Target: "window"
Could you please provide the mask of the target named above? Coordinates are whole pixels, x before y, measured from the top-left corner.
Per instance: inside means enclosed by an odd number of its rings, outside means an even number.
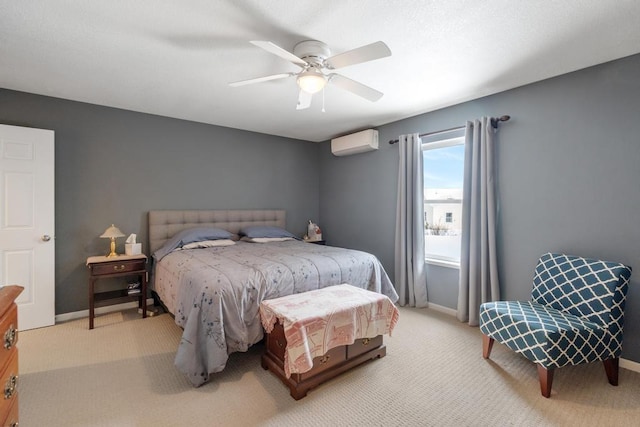
[[[424,202],[425,224],[425,256],[427,262],[454,267],[459,266],[460,258],[462,222],[462,195],[464,168],[464,137],[459,133],[454,136],[449,135],[443,137],[441,133],[438,139],[433,135],[423,139],[422,149],[423,157]]]

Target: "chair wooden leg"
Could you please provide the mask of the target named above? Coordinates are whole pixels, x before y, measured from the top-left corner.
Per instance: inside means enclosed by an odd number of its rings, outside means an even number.
[[[603,361],[604,366],[608,379],[609,383],[614,386],[618,386],[619,363],[619,358],[608,359]]]
[[[540,383],[541,393],[546,399],[550,397],[553,379],[553,375],[554,371],[553,369],[546,369],[541,365],[537,365],[538,374]]]
[[[488,359],[489,357],[494,343],[494,339],[486,335],[482,335],[483,345],[483,358]]]

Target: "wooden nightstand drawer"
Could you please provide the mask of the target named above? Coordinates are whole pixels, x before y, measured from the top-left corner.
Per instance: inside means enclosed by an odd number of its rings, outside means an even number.
[[[116,260],[108,262],[97,264],[91,264],[92,271],[93,276],[101,275],[108,275],[127,272],[143,270],[146,268],[146,260],[142,259],[140,260],[126,260],[120,261]]]

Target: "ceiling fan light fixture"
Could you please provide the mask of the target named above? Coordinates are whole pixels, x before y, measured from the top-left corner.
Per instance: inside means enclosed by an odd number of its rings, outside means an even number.
[[[297,83],[300,89],[308,93],[313,94],[318,92],[322,90],[326,84],[326,77],[320,72],[314,69],[302,72],[298,75],[297,79]]]

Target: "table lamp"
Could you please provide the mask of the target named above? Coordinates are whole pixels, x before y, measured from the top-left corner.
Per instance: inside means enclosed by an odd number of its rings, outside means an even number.
[[[110,252],[106,257],[117,257],[118,255],[115,250],[116,246],[115,239],[119,237],[123,237],[125,236],[116,226],[112,224],[111,226],[106,229],[104,233],[99,238],[110,238]]]

